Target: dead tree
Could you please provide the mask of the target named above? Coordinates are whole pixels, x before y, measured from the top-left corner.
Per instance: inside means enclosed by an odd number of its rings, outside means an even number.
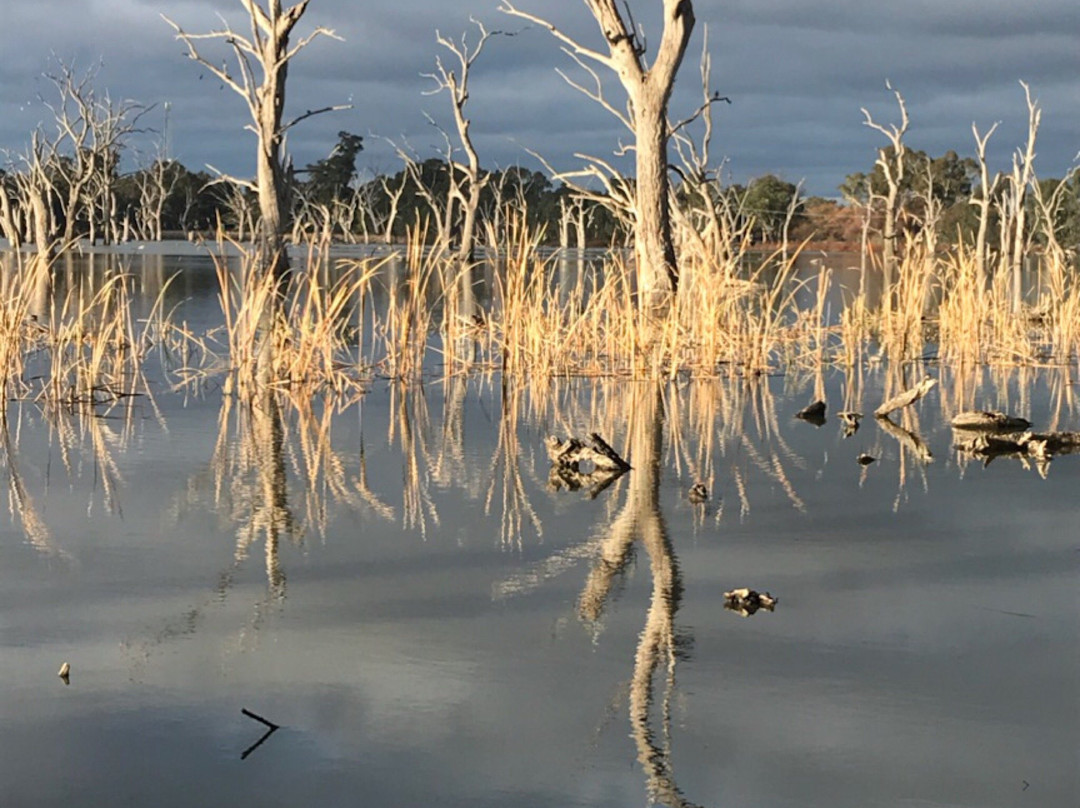
[[[604,98],[598,77],[595,90],[570,82],[618,117],[633,133],[635,143],[636,183],[634,189],[635,251],[640,302],[647,311],[658,311],[667,308],[678,289],[678,268],[671,224],[668,147],[671,131],[668,119],[668,102],[695,23],[692,0],[662,0],[664,25],[659,47],[651,64],[645,60],[646,46],[644,35],[634,22],[627,5],[624,13],[615,0],[585,0],[585,4],[597,22],[606,43],[606,52],[584,46],[545,20],[515,8],[508,0],[504,0],[499,8],[502,12],[545,26],[564,46],[563,50],[584,67],[584,60],[606,67],[618,75],[629,101],[627,113],[620,112]]]
[[[255,183],[246,183],[258,196],[260,212],[257,256],[264,269],[280,277],[288,270],[283,213],[289,210],[289,173],[285,147],[286,133],[296,124],[318,114],[348,108],[348,106],[330,106],[307,111],[286,122],[284,112],[288,67],[293,58],[317,37],[324,36],[341,40],[332,30],[320,26],[290,46],[290,38],[310,1],[304,0],[284,10],[281,0],[268,0],[265,7],[255,0],[238,0],[250,19],[250,36],[240,35],[229,26],[203,34],[188,34],[179,25],[163,15],[163,19],[176,31],[176,37],[187,45],[189,58],[197,62],[246,101],[252,122],[248,127],[257,137]],[[199,51],[196,43],[202,40],[222,42],[231,47],[236,63],[235,68],[212,60]]]
[[[151,109],[130,99],[114,103],[108,93],[100,94],[93,85],[98,68],[92,68],[82,75],[77,75],[72,65],[61,63],[57,71],[45,75],[55,88],[57,101],[44,103],[53,114],[56,123],[58,148],[70,152],[69,159],[55,163],[66,185],[66,193],[61,196],[64,217],[63,242],[70,243],[74,240],[77,223],[84,215],[92,240],[100,229],[107,239],[115,237],[117,228],[115,218],[115,188],[120,151],[128,137],[138,131],[138,120]]]
[[[1019,310],[1022,298],[1022,272],[1027,243],[1026,212],[1027,190],[1034,178],[1035,141],[1041,120],[1041,110],[1036,99],[1032,98],[1030,88],[1025,82],[1020,83],[1024,89],[1028,112],[1028,138],[1023,152],[1018,149],[1014,154],[1011,174],[1006,178],[1009,185],[1007,212],[1007,223],[1003,223],[1003,238],[1011,239],[1010,248],[1007,254],[1012,284],[1013,310]]]
[[[436,41],[452,53],[458,64],[458,70],[448,69],[440,57],[436,57],[435,73],[425,74],[436,86],[426,94],[430,95],[446,91],[450,96],[459,143],[467,161],[463,164],[451,158],[448,169],[452,174],[450,186],[451,193],[456,195],[461,206],[462,220],[456,258],[460,261],[471,260],[474,244],[481,194],[489,179],[481,170],[479,158],[470,133],[471,121],[464,115],[469,96],[468,86],[470,70],[487,42],[496,32],[488,31],[480,21],[470,18],[478,29],[479,37],[475,45],[470,45],[464,33],[458,43],[436,32]],[[463,181],[458,181],[458,173]]]
[[[900,188],[904,178],[906,149],[903,138],[909,128],[909,118],[903,96],[887,83],[887,87],[894,92],[901,114],[901,125],[891,124],[887,127],[875,122],[869,112],[863,107],[864,125],[880,132],[888,138],[892,147],[891,155],[887,149],[880,149],[876,163],[882,169],[886,184],[884,219],[882,230],[884,275],[884,301],[892,300],[893,284],[897,267],[896,247],[898,236],[897,227],[900,205]]]
[[[987,238],[992,200],[998,183],[998,175],[991,182],[986,157],[986,145],[999,124],[995,123],[983,136],[979,132],[977,127],[973,122],[972,130],[977,146],[976,156],[979,164],[980,176],[979,194],[977,198],[973,195],[970,202],[978,208],[979,220],[975,246],[977,275],[979,283],[980,298],[986,287],[988,278],[987,266]]]
[[[23,209],[27,230],[36,245],[37,260],[46,265],[50,264],[56,253],[58,237],[52,202],[55,191],[54,179],[56,158],[56,144],[44,136],[40,129],[32,132],[30,148],[21,158],[26,170],[15,175],[20,199],[19,205]]]
[[[388,201],[388,210],[385,221],[384,242],[388,245],[393,243],[393,229],[396,221],[401,200],[409,181],[409,171],[403,171],[401,180],[395,189],[391,187],[390,178],[384,176],[380,177],[380,183]]]

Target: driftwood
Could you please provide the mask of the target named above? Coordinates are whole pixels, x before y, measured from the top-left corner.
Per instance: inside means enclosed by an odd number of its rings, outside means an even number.
[[[823,425],[826,421],[826,403],[823,401],[816,401],[796,413],[795,417],[819,427]]]
[[[564,488],[575,491],[585,488],[589,490],[589,497],[594,498],[623,474],[630,470],[631,466],[597,433],[591,433],[589,446],[577,438],[562,439],[556,436],[550,436],[544,441],[552,466],[549,473],[549,486],[557,491]],[[586,469],[581,468],[586,463]]]
[[[885,416],[876,416],[875,420],[882,429],[896,439],[902,446],[906,448],[919,460],[924,463],[929,463],[933,461],[933,455],[929,447],[919,435],[903,428]]]
[[[582,462],[591,463],[596,470],[626,472],[632,467],[608,444],[595,432],[590,434],[591,446],[575,438],[570,438],[565,441],[556,436],[551,436],[545,441],[548,454],[553,464],[577,471]]]
[[[956,429],[1008,432],[1025,430],[1032,426],[1030,422],[1023,418],[1008,415],[1004,413],[993,411],[967,411],[956,414],[951,422],[951,426]]]
[[[875,417],[884,417],[897,410],[909,406],[923,397],[937,384],[937,380],[927,376],[917,386],[901,393],[885,402],[875,410]]]
[[[761,609],[773,612],[778,601],[768,593],[760,593],[750,588],[740,588],[724,593],[724,607],[745,617],[751,616]]]

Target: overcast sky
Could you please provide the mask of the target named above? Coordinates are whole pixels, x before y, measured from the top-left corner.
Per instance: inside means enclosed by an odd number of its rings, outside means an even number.
[[[1039,176],[1060,176],[1072,165],[1080,146],[1080,2],[1073,0],[908,0],[898,4],[859,0],[693,0],[698,23],[672,106],[672,118],[681,118],[700,102],[698,63],[707,26],[714,88],[733,102],[717,108],[713,156],[726,161],[724,177],[738,181],[770,172],[805,184],[808,192],[833,196],[846,173],[868,169],[883,138],[862,124],[861,106],[883,123],[899,120],[895,101],[885,86],[887,79],[906,96],[911,119],[908,144],[937,155],[951,148],[963,154],[973,153],[972,122],[984,130],[1001,120],[988,151],[996,168],[1003,168],[1026,135],[1027,114],[1020,80],[1028,82],[1044,110],[1036,164]],[[366,149],[357,162],[363,171],[396,171],[400,166],[385,138],[407,143],[422,158],[435,155],[442,142],[424,112],[449,128],[452,124],[446,95],[424,96],[436,54],[435,30],[454,36],[471,30],[470,15],[515,36],[494,38],[475,65],[469,107],[474,137],[485,166],[538,165],[526,150],[541,152],[558,168],[574,168],[576,151],[608,158],[624,136],[617,121],[565,84],[554,69],[576,70],[549,34],[497,12],[498,0],[311,0],[300,34],[320,25],[334,29],[344,42],[320,38],[294,62],[289,75],[288,107],[293,114],[326,105],[352,103],[353,109],[312,119],[291,130],[289,146],[298,167],[328,154],[342,128],[365,136]],[[189,59],[160,15],[164,12],[193,34],[219,26],[218,13],[240,25],[239,0],[3,0],[0,4],[0,147],[21,151],[36,124],[52,125],[40,97],[50,98],[50,86],[40,78],[58,58],[84,69],[102,61],[96,85],[113,96],[159,105],[147,122],[161,130],[167,104],[171,153],[193,170],[210,165],[241,176],[253,173],[253,136],[243,131],[246,109],[239,98]],[[516,0],[519,8],[543,14],[588,45],[603,47],[597,27],[580,0]],[[652,50],[660,37],[659,0],[630,0]]]

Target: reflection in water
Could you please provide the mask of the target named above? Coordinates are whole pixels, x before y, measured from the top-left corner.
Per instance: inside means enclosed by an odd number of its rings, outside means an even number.
[[[6,407],[0,410],[0,438],[2,438],[3,462],[8,472],[9,512],[12,520],[18,519],[27,539],[35,549],[46,555],[55,555],[66,559],[68,554],[54,546],[49,530],[36,508],[33,497],[27,490],[20,472],[16,447],[19,439],[13,441]],[[18,408],[16,435],[22,420],[22,408]]]
[[[629,563],[635,544],[640,542],[649,557],[653,593],[637,647],[629,696],[629,708],[632,733],[646,778],[650,801],[667,806],[692,806],[682,795],[675,781],[670,744],[671,702],[674,694],[676,662],[686,641],[677,635],[674,619],[682,597],[682,585],[678,565],[659,504],[659,480],[662,458],[663,430],[663,401],[660,387],[640,386],[633,391],[629,415],[629,461],[633,467],[628,477],[625,503],[611,523],[579,601],[579,616],[592,625],[601,619],[613,585]],[[665,673],[659,735],[652,725],[651,715],[654,704],[654,678],[661,667]]]
[[[285,600],[287,579],[281,561],[282,539],[298,547],[311,532],[326,537],[334,505],[389,522],[394,518],[394,511],[369,488],[362,441],[355,465],[334,444],[331,426],[335,413],[328,404],[317,411],[311,400],[279,393],[269,393],[241,403],[224,397],[218,417],[218,433],[209,467],[189,478],[183,492],[175,499],[171,518],[178,523],[190,512],[206,508],[234,528],[236,537],[232,563],[218,574],[214,594],[169,622],[140,647],[144,659],[151,648],[196,632],[208,606],[222,604],[252,548],[263,541],[266,593],[255,603],[249,624],[240,631],[240,641],[259,629],[268,607]]]

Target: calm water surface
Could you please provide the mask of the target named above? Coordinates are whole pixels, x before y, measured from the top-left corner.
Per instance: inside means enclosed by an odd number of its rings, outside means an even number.
[[[308,401],[251,409],[223,400],[213,385],[192,395],[167,391],[92,418],[45,416],[31,404],[10,403],[1,456],[9,504],[0,531],[0,805],[348,805],[1073,806],[1080,803],[1079,456],[1061,456],[1041,470],[1004,457],[984,466],[955,452],[947,419],[961,407],[1005,408],[1045,428],[1080,429],[1074,370],[960,380],[931,367],[943,383],[897,422],[923,443],[868,421],[846,439],[833,413],[848,406],[871,412],[885,394],[886,370],[871,366],[858,375],[673,384],[567,383],[549,390],[503,391],[497,378],[403,388],[377,382],[359,404],[336,414]],[[554,486],[543,438],[596,431],[627,456],[635,469],[609,485]],[[176,297],[191,321],[215,321],[213,276],[196,260]],[[745,617],[724,608],[724,591],[740,587],[767,590],[780,599],[775,611]],[[823,388],[830,416],[820,429],[792,416]],[[686,493],[699,480],[711,494],[705,504],[691,504]],[[281,726],[254,749],[266,730],[244,708]],[[862,451],[879,459],[864,469],[854,459]],[[56,675],[64,661],[72,666],[69,686]]]

